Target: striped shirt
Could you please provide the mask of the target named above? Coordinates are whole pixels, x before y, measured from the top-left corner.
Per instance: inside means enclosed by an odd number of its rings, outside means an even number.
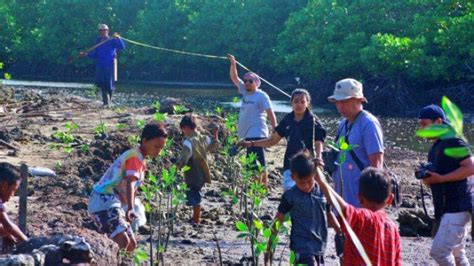
[[[401,265],[401,242],[398,228],[393,221],[390,220],[383,210],[374,212],[370,210],[362,208],[358,208],[348,205],[345,211],[345,216],[349,224],[361,242],[372,264],[380,266],[389,265]],[[344,265],[365,265],[355,246],[350,238],[346,238],[344,249]],[[347,237],[347,232],[344,228]]]

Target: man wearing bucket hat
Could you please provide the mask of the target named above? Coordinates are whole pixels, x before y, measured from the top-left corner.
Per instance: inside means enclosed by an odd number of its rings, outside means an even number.
[[[435,217],[435,234],[430,253],[431,257],[440,265],[469,265],[469,259],[467,258],[464,243],[466,229],[470,220],[472,219],[472,196],[468,179],[474,172],[474,158],[467,143],[461,139],[453,136],[432,139],[433,144],[428,154],[428,162],[432,164],[433,171],[428,171],[428,177],[424,178],[423,182],[431,188],[432,193]],[[442,108],[436,105],[430,105],[421,109],[419,116],[419,127],[424,128],[434,124],[450,124]],[[465,156],[459,157],[453,157],[446,155],[445,151],[450,148],[460,148],[469,151]]]
[[[98,24],[99,36],[96,41],[97,47],[89,52],[80,52],[81,56],[87,56],[96,60],[96,65],[95,84],[101,89],[102,93],[103,103],[105,107],[111,106],[112,94],[115,88],[114,67],[114,61],[118,52],[126,47],[122,39],[115,33],[111,39],[109,36],[109,27],[105,24]]]
[[[346,159],[344,163],[338,167],[333,176],[336,186],[336,190],[348,203],[359,208],[361,206],[358,195],[359,193],[359,178],[360,174],[366,167],[371,166],[377,168],[383,168],[383,156],[384,152],[382,128],[377,118],[369,112],[363,109],[363,103],[368,101],[363,94],[363,87],[361,83],[355,79],[347,78],[337,82],[332,96],[328,97],[329,101],[335,104],[337,109],[343,118],[339,124],[336,137],[336,144],[343,136],[346,143],[354,145],[354,148],[346,155]]]
[[[264,151],[262,147],[257,147],[253,145],[253,141],[267,138],[269,134],[268,126],[266,122],[267,116],[270,121],[272,128],[275,129],[276,125],[276,118],[274,114],[269,96],[263,91],[259,89],[261,81],[257,74],[250,72],[246,73],[242,81],[238,76],[236,61],[234,55],[228,55],[230,62],[230,76],[232,81],[237,88],[239,93],[242,94],[242,102],[239,115],[238,128],[238,137],[251,142],[251,147],[247,148],[247,154],[252,153],[256,153],[257,159],[261,166],[265,166],[265,162]],[[262,183],[266,185],[268,181],[266,172],[264,172],[261,179]]]

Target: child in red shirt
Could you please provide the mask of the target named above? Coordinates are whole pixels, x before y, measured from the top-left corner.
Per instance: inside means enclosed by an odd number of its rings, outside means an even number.
[[[380,169],[369,167],[362,172],[359,181],[359,198],[362,208],[357,208],[345,202],[319,175],[315,175],[316,180],[329,202],[334,206],[332,200],[336,200],[341,207],[344,217],[359,239],[364,249],[373,265],[401,265],[401,242],[398,228],[393,221],[391,221],[384,211],[385,206],[390,205],[393,199],[393,195],[391,192],[391,179],[387,172]],[[346,228],[344,228],[346,239],[344,245],[344,252],[343,265],[366,265],[348,234]],[[333,197],[328,196],[331,190]]]

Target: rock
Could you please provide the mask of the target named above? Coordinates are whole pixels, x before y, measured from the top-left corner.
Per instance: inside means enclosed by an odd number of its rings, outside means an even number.
[[[400,227],[400,232],[401,236],[431,236],[432,222],[431,218],[427,217],[422,210],[418,209],[412,210],[402,210],[399,214],[398,220],[400,224],[399,229]]]
[[[36,265],[48,265],[62,265],[65,258],[71,264],[87,263],[88,264],[93,262],[94,253],[89,243],[86,242],[84,238],[76,236],[60,235],[50,237],[43,237],[33,238],[28,241],[19,244],[15,253],[20,255],[15,255],[8,257],[21,256],[29,256],[33,260],[33,264],[6,264],[9,265]],[[20,253],[29,253],[32,255],[18,254]]]
[[[160,108],[159,112],[162,113],[175,114],[175,111],[174,107],[177,106],[184,106],[185,108],[184,112],[188,112],[193,110],[192,109],[180,99],[174,98],[167,98],[161,101],[160,102]]]
[[[191,245],[195,243],[193,241],[188,239],[185,239],[181,241],[182,244]]]
[[[5,258],[0,258],[0,265],[11,266],[35,266],[35,260],[32,255],[20,254],[18,255],[12,255]]]

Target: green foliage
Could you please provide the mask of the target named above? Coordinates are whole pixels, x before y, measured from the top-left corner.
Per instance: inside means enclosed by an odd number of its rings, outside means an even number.
[[[412,1],[400,0],[385,2],[387,1],[309,1],[305,8],[292,13],[279,37],[277,59],[273,62],[274,66],[286,72],[290,69],[305,76],[320,79],[329,77],[336,79],[347,76],[381,76],[394,80],[418,81],[422,79],[426,82],[440,81],[467,80],[472,74],[467,67],[459,67],[463,64],[472,64],[474,34],[466,28],[474,26],[474,4],[470,1]],[[463,36],[458,39],[454,36]]]
[[[149,258],[149,257],[148,253],[145,251],[143,247],[141,247],[136,249],[135,249],[133,253],[133,261],[135,265],[143,265],[143,263],[147,262]]]
[[[185,106],[181,105],[175,105],[174,107],[173,105],[173,110],[175,114],[181,114],[187,111],[188,110]]]
[[[62,147],[64,152],[68,154],[70,154],[75,150],[72,146],[76,139],[72,133],[78,129],[79,129],[79,126],[75,123],[67,122],[65,125],[65,130],[63,131],[59,130],[53,133],[51,136],[61,143],[53,143],[49,144],[49,148],[52,149],[58,149]]]
[[[144,129],[145,125],[145,123],[146,123],[144,119],[139,119],[136,121],[136,125],[137,127],[140,131]]]
[[[107,125],[103,122],[99,123],[94,129],[95,136],[96,135],[101,136],[105,134],[106,134],[107,129]]]
[[[121,131],[125,129],[127,125],[123,123],[117,123],[116,125],[116,129],[119,131]]]
[[[130,135],[132,136],[128,136],[127,140],[129,144],[133,146],[137,145],[140,141],[140,136],[136,135]]]
[[[167,115],[163,113],[155,113],[153,117],[155,121],[160,122],[165,122],[167,118]]]

